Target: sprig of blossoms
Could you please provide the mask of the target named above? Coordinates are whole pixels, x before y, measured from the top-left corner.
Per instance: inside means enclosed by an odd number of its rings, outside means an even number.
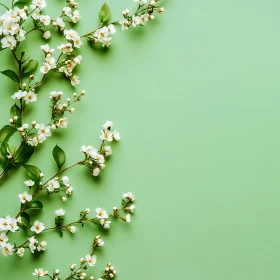
[[[9,216],[0,219],[0,232],[2,231],[0,238],[0,250],[4,256],[13,255],[15,252],[18,257],[23,257],[25,250],[29,249],[31,253],[43,251],[45,251],[47,247],[47,242],[43,241],[39,242],[37,238],[41,233],[52,230],[57,231],[63,237],[63,232],[67,231],[73,234],[75,233],[77,229],[75,225],[82,225],[89,223],[99,226],[105,229],[110,229],[111,219],[116,220],[120,219],[128,223],[131,223],[131,214],[127,214],[128,210],[131,213],[132,203],[134,200],[132,193],[124,193],[121,208],[113,207],[113,212],[109,214],[103,208],[97,207],[95,210],[95,216],[89,218],[90,209],[88,208],[80,212],[80,216],[78,220],[69,223],[65,223],[65,217],[66,211],[61,208],[54,211],[55,217],[55,226],[47,228],[44,224],[38,220],[35,221],[29,229],[33,234],[23,243],[19,245],[8,243],[9,239],[8,236],[9,232],[15,232],[19,230],[19,224],[26,226],[26,222],[27,212],[21,212],[25,214],[16,218],[12,218]],[[101,247],[104,245],[104,241],[98,236],[94,239],[93,247]],[[89,265],[95,265],[94,261],[89,254],[86,258]],[[66,177],[64,181],[68,181]],[[133,205],[133,210],[136,208]],[[25,202],[21,205],[25,204]]]

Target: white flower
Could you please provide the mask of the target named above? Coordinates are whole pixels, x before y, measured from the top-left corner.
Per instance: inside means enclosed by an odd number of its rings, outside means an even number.
[[[5,244],[1,251],[4,256],[12,255],[14,251],[14,246],[9,243]]]
[[[41,45],[41,49],[43,50],[45,54],[53,54],[54,53],[54,49],[53,48],[49,48],[51,47],[47,44],[45,45]]]
[[[66,116],[65,118],[59,119],[58,124],[57,122],[57,127],[63,128],[67,128],[68,123],[68,119]]]
[[[20,199],[20,202],[23,203],[30,202],[32,199],[32,195],[31,195],[26,192],[22,193],[24,194],[20,194],[18,195]]]
[[[72,42],[75,38],[79,37],[77,32],[73,30],[64,30],[64,34],[67,40],[72,40]]]
[[[6,234],[5,233],[1,233],[0,236],[0,248],[5,246],[8,240],[8,238]]]
[[[76,231],[76,227],[75,226],[71,226],[67,229],[72,233],[75,233]]]
[[[38,135],[45,135],[43,136],[47,137],[51,136],[50,127],[51,126],[46,126],[43,124],[36,124],[35,128],[39,130],[37,131]]]
[[[99,175],[100,171],[101,170],[97,167],[92,170],[92,175],[96,177],[97,176]]]
[[[140,24],[142,25],[146,25],[146,24],[149,20],[149,14],[145,13],[147,14],[141,15],[140,20]]]
[[[134,213],[134,211],[136,207],[135,205],[130,205],[132,206],[126,207],[126,210],[131,211],[129,212]]]
[[[110,130],[113,125],[113,122],[111,121],[106,121],[106,122],[103,126],[104,129],[109,130]]]
[[[98,247],[102,247],[105,243],[101,238],[98,238],[97,241],[97,245]]]
[[[0,231],[5,230],[7,230],[8,222],[5,218],[0,218]]]
[[[24,99],[26,103],[27,104],[31,102],[35,102],[37,99],[37,93],[36,95],[33,91],[29,91],[24,97]]]
[[[132,215],[128,214],[126,216],[122,218],[125,222],[130,223],[131,221],[131,216]]]
[[[68,184],[67,184],[66,188],[67,186],[66,193],[67,195],[71,195],[71,194],[73,190],[73,189],[72,185]]]
[[[143,5],[147,3],[147,0],[134,0],[134,2],[136,2],[140,5],[142,6]]]
[[[117,141],[119,141],[121,139],[120,134],[119,132],[115,131],[112,133],[113,138]]]
[[[41,15],[39,19],[41,23],[43,23],[44,26],[46,26],[50,25],[51,20],[50,17],[51,16],[45,15]]]
[[[60,217],[65,215],[65,210],[61,209],[57,209],[59,210],[55,210],[54,212],[56,216]]]
[[[37,268],[39,269],[35,269],[35,271],[33,273],[34,276],[42,277],[45,276],[45,272],[43,268]]]
[[[81,84],[80,83],[79,76],[75,75],[74,75],[71,80],[71,85],[74,86]]]
[[[32,187],[34,185],[34,181],[30,180],[26,181],[25,180],[24,184],[29,187]]]
[[[107,131],[101,131],[102,135],[101,133],[100,139],[104,140],[108,140],[106,141],[111,142],[113,140],[113,136],[111,132]]]
[[[109,229],[110,227],[111,221],[108,221],[104,219],[100,219],[100,223],[105,229]]]
[[[55,22],[56,24],[60,29],[61,30],[63,30],[65,28],[65,24],[64,20],[60,17],[58,17]]]
[[[80,14],[78,10],[76,10],[73,12],[73,16],[71,16],[71,19],[73,23],[77,23],[81,18]]]
[[[27,141],[30,146],[37,146],[38,144],[38,138],[36,137],[32,137],[34,138],[29,138]]]
[[[45,31],[43,34],[43,38],[47,40],[51,38],[51,32],[49,31]]]
[[[112,150],[111,146],[104,146],[103,148],[103,152],[105,156],[108,156],[112,154]]]
[[[108,26],[108,30],[109,34],[113,35],[114,34],[116,33],[116,30],[113,24],[111,24]]]
[[[59,182],[57,180],[53,179],[49,181],[47,189],[49,190],[47,191],[53,192],[55,188],[56,189],[60,187],[60,186]]]
[[[43,241],[38,245],[37,250],[40,251],[45,251],[47,247],[47,242],[45,241]]]
[[[43,10],[47,5],[45,0],[33,0],[32,2],[32,6],[31,8],[33,9],[37,7],[38,8],[41,10]]]
[[[31,231],[36,233],[37,234],[41,233],[45,228],[44,224],[40,222],[37,220],[33,223],[35,224],[30,228]]]
[[[128,20],[127,19],[123,19],[118,22],[121,24],[122,30],[128,30],[130,24]]]
[[[12,95],[13,100],[14,99],[18,99],[19,100],[23,98],[27,95],[27,92],[25,91],[19,90],[17,93],[16,91],[14,95]]]
[[[62,10],[63,14],[64,14],[69,17],[73,16],[72,15],[72,11],[70,7],[64,7]]]
[[[15,38],[12,36],[7,36],[1,39],[2,46],[3,50],[5,48],[11,48],[9,49],[13,50],[17,43]]]
[[[137,16],[133,15],[132,20],[132,26],[135,27],[140,24],[141,20],[139,16]]]
[[[96,208],[96,213],[97,213],[96,217],[100,219],[104,219],[108,218],[108,214],[105,212],[107,211],[101,208]]]
[[[24,256],[25,249],[22,247],[18,249],[16,253],[17,256],[22,257]]]
[[[87,255],[86,258],[86,260],[89,266],[95,266],[96,262],[96,256],[95,255],[91,256],[92,255]]]
[[[125,198],[131,201],[134,201],[135,199],[135,198],[131,192],[127,192],[129,193],[124,193],[123,196],[123,198]]]
[[[38,242],[34,236],[32,236],[32,237],[28,239],[29,243],[29,246],[28,244],[30,251],[31,249],[31,251],[33,254],[36,249],[36,246],[35,246]]]
[[[62,181],[64,185],[65,185],[69,183],[69,177],[68,176],[64,176],[63,178],[62,176]]]
[[[59,46],[58,47],[59,51],[60,50],[65,54],[67,53],[69,55],[73,52],[73,48],[71,43],[66,43],[68,44],[62,44]]]
[[[44,63],[42,67],[40,67],[40,72],[44,74],[47,74],[51,69],[51,65],[47,63]]]

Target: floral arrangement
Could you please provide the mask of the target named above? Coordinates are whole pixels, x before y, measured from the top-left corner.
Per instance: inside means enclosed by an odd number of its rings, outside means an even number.
[[[11,8],[0,3],[7,11],[0,16],[0,51],[11,51],[17,66],[17,72],[9,69],[1,70],[0,73],[6,76],[16,83],[18,88],[10,97],[16,101],[10,110],[10,120],[0,131],[0,163],[2,170],[0,181],[3,185],[10,169],[17,169],[23,166],[29,178],[24,182],[25,190],[18,197],[20,205],[20,211],[14,215],[0,218],[0,250],[3,256],[7,256],[15,254],[19,257],[23,257],[27,249],[32,253],[46,251],[48,242],[39,238],[42,232],[57,231],[61,238],[66,231],[73,235],[79,226],[89,223],[107,230],[111,227],[111,220],[121,220],[129,224],[136,207],[133,203],[135,198],[131,192],[124,193],[120,207],[113,207],[111,214],[100,207],[95,208],[95,214],[90,216],[90,208],[83,209],[74,221],[65,223],[66,211],[62,208],[54,210],[54,225],[48,227],[41,221],[32,219],[29,210],[43,210],[43,203],[37,199],[38,194],[57,195],[64,201],[72,194],[73,188],[68,177],[62,173],[77,166],[84,166],[88,168],[93,176],[99,176],[100,171],[105,168],[105,158],[112,154],[112,149],[109,143],[120,140],[120,133],[113,129],[113,122],[107,121],[102,128],[100,138],[101,142],[98,148],[83,145],[80,150],[83,155],[81,160],[65,168],[66,154],[58,144],[53,149],[52,155],[57,166],[57,172],[47,180],[38,166],[26,164],[31,158],[37,146],[51,136],[53,130],[67,128],[68,124],[67,114],[75,112],[74,104],[82,100],[86,92],[82,91],[78,94],[74,92],[71,98],[64,99],[65,94],[61,91],[50,91],[51,108],[50,119],[44,123],[34,121],[30,124],[24,122],[25,110],[29,103],[37,101],[38,96],[36,92],[45,83],[45,79],[51,72],[56,72],[71,83],[74,88],[81,83],[75,69],[82,61],[82,56],[77,53],[84,40],[107,47],[111,45],[113,36],[117,31],[116,26],[120,24],[121,30],[127,30],[131,27],[144,26],[151,20],[155,19],[157,13],[161,13],[165,10],[159,6],[159,0],[135,0],[138,8],[132,13],[127,9],[123,11],[121,20],[110,22],[111,14],[109,7],[105,2],[98,14],[101,26],[83,35],[79,35],[75,30],[70,28],[82,19],[78,9],[78,3],[73,0],[67,0],[58,17],[53,19],[45,13],[47,0],[34,0],[29,4],[29,0],[12,0]],[[65,42],[54,48],[47,44],[41,46],[44,61],[43,65],[38,66],[38,61],[29,57],[25,51],[19,52],[19,47],[24,40],[28,39],[28,34],[38,30],[46,41],[51,38],[52,32],[58,32],[65,38]],[[98,234],[91,245],[90,253],[80,259],[79,265],[74,264],[70,265],[70,275],[65,279],[87,279],[86,269],[95,265],[97,258],[94,253],[96,248],[105,245],[103,240]],[[32,273],[37,277],[48,277],[55,280],[61,279],[59,269],[54,270],[52,274],[40,267]],[[13,233],[19,231],[21,227],[26,227],[30,234],[23,243],[19,244],[13,238]],[[109,263],[98,280],[115,277],[117,270]],[[14,134],[19,134],[21,140],[18,148],[9,143]],[[41,77],[35,77],[33,73],[39,66]],[[32,28],[27,30],[25,22],[33,23]],[[55,49],[59,51],[55,56]],[[91,280],[96,278],[89,276]]]

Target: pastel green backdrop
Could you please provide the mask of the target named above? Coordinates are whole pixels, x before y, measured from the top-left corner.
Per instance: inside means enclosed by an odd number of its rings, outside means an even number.
[[[123,191],[135,192],[137,209],[132,224],[114,224],[109,234],[104,236],[106,245],[98,254],[98,266],[93,270],[97,276],[107,261],[113,262],[118,271],[118,279],[127,280],[153,279],[230,280],[248,280],[279,279],[280,235],[279,216],[280,210],[279,149],[280,135],[279,122],[280,93],[279,71],[280,27],[279,16],[280,2],[275,0],[262,1],[200,0],[164,1],[165,13],[146,27],[122,32],[118,29],[110,49],[101,51],[85,46],[80,50],[84,60],[79,70],[81,85],[78,90],[87,89],[86,99],[76,106],[76,113],[70,117],[69,129],[57,133],[39,148],[30,163],[38,165],[48,175],[54,174],[55,166],[51,156],[51,150],[57,142],[67,153],[69,164],[80,159],[79,147],[83,144],[97,145],[100,127],[107,120],[113,120],[122,137],[121,142],[114,146],[114,153],[106,169],[98,180],[94,180],[83,168],[77,168],[68,173],[75,190],[72,198],[63,205],[68,217],[75,217],[82,208],[101,206],[108,209],[118,203]],[[41,257],[27,256],[21,260],[15,257],[0,258],[0,279],[32,279],[31,273],[35,267],[59,268],[65,273],[70,265],[90,251],[90,239],[97,233],[94,227],[87,226],[74,236],[67,235],[61,240],[55,232],[47,235],[48,249]],[[22,192],[25,174],[22,169],[18,174],[10,173],[6,184],[0,187],[0,216],[14,213],[18,206],[18,193]],[[46,121],[48,114],[49,91],[61,90],[70,95],[74,89],[54,77],[40,90],[38,102],[31,105],[26,120]],[[82,20],[77,29],[81,34],[97,26],[97,12],[103,1],[80,0]],[[9,109],[14,102],[10,97],[16,88],[7,78],[1,76],[1,114],[0,125],[5,124],[9,118]],[[52,198],[39,219],[51,226],[53,222],[53,211],[63,204],[58,199]],[[134,8],[133,0],[107,0],[113,12],[113,19],[118,18],[124,8]],[[39,47],[43,42],[34,34],[28,51],[34,58],[43,59]],[[50,0],[47,11],[54,16],[64,1]],[[11,55],[0,54],[1,71],[12,64]],[[52,37],[50,44],[55,47],[61,39]]]

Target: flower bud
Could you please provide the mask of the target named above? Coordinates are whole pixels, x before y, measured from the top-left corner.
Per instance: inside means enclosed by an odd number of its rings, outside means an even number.
[[[55,271],[56,275],[59,275],[60,272],[59,269],[56,269]]]
[[[160,13],[163,13],[164,12],[164,8],[162,7],[158,9],[159,14]]]
[[[14,119],[16,122],[18,120],[18,116],[14,116],[13,120]]]
[[[43,178],[44,177],[44,173],[40,173],[40,178]]]
[[[81,93],[82,97],[83,96],[87,93],[86,92],[84,89]]]

